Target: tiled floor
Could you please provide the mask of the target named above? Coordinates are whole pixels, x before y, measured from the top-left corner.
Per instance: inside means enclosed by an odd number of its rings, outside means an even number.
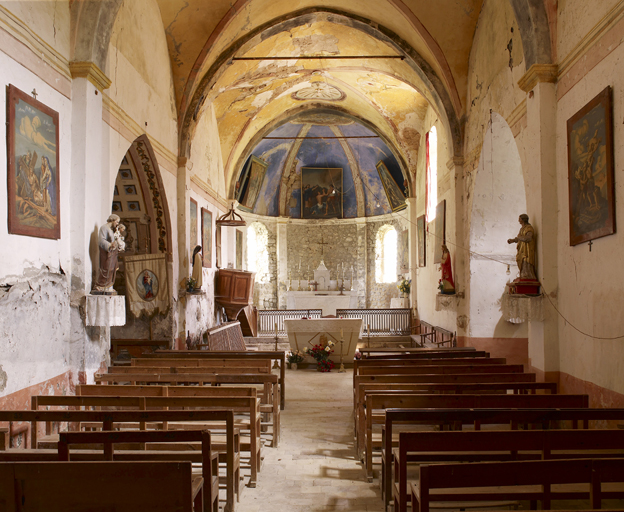
[[[365,471],[354,456],[352,401],[352,369],[340,375],[335,368],[331,373],[319,373],[312,369],[301,369],[296,371],[286,370],[286,405],[282,413],[282,435],[278,449],[274,449],[269,446],[262,450],[264,461],[255,490],[246,487],[236,508],[237,512],[284,512],[345,510],[354,511],[383,511],[383,506],[378,483],[371,484],[366,481]]]

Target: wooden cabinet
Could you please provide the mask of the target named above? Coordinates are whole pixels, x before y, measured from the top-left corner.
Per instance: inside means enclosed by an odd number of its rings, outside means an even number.
[[[229,321],[240,319],[244,334],[255,336],[257,335],[257,317],[255,313],[255,309],[251,305],[253,301],[253,294],[255,278],[255,273],[246,271],[231,269],[219,269],[216,275],[215,292],[215,301],[224,308]],[[243,310],[243,318],[238,318]]]

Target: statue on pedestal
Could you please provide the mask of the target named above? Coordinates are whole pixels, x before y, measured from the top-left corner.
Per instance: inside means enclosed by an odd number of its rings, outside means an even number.
[[[194,249],[192,259],[192,274],[191,276],[194,281],[194,289],[201,289],[203,282],[203,267],[202,246],[198,244]]]
[[[442,246],[442,255],[440,264],[440,268],[442,275],[440,282],[440,290],[442,294],[454,294],[455,292],[454,280],[453,280],[451,260],[450,252],[444,243]]]
[[[116,291],[113,289],[116,273],[118,269],[118,253],[126,248],[123,239],[123,233],[119,230],[120,224],[120,218],[117,214],[112,214],[107,218],[107,223],[102,226],[99,231],[98,242],[100,259],[98,275],[92,291],[93,294],[108,295],[116,295]],[[124,226],[123,232],[126,232]]]
[[[517,249],[516,260],[519,271],[519,277],[515,279],[513,285],[510,285],[510,293],[515,294],[539,294],[540,283],[537,279],[536,272],[536,237],[534,228],[529,222],[529,218],[527,214],[522,214],[518,217],[521,228],[517,237],[507,240],[508,244],[517,243]]]

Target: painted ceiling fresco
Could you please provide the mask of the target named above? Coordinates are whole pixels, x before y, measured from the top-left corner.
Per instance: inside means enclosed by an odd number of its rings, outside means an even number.
[[[327,189],[332,185],[342,198],[342,215],[334,215],[340,218],[355,218],[361,216],[372,216],[391,213],[392,209],[377,169],[378,162],[383,162],[401,193],[405,195],[404,180],[399,163],[390,149],[376,133],[356,121],[339,116],[313,114],[300,117],[273,130],[253,149],[252,155],[267,163],[267,169],[252,211],[258,215],[277,216],[281,213],[293,218],[302,218],[302,168],[341,169],[341,179],[334,179],[330,186],[321,184],[320,188],[325,187],[325,195],[332,196]],[[247,181],[243,180],[240,192],[242,198],[246,192]],[[326,214],[328,209],[327,198],[321,199],[322,189],[318,201],[322,201]]]

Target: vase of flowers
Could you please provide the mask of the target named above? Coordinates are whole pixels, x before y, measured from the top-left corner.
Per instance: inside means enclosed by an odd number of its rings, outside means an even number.
[[[297,370],[298,364],[304,361],[304,354],[300,351],[296,350],[298,351],[292,351],[287,354],[287,359],[290,365],[290,369],[295,370]]]
[[[325,345],[319,344],[315,345],[310,349],[304,349],[304,351],[314,359],[316,360],[317,364],[317,371],[324,372],[330,372],[335,365],[329,358],[330,354],[334,352],[333,348],[334,344],[331,340]]]
[[[409,295],[411,287],[411,280],[403,279],[403,280],[399,282],[397,286],[403,298],[407,298]]]
[[[187,292],[192,293],[194,292],[197,284],[197,280],[192,277],[188,277],[185,281],[185,285]]]

